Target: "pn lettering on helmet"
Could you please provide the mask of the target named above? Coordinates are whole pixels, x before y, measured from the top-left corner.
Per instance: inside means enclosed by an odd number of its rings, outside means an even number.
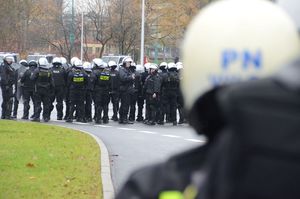
[[[263,58],[261,50],[258,50],[254,52],[250,52],[249,50],[244,50],[241,52],[238,51],[233,49],[227,49],[223,51],[221,57],[221,65],[224,70],[228,70],[230,66],[237,63],[238,62],[240,62],[240,65],[243,70],[247,70],[251,67],[249,66],[254,66],[255,69],[260,70],[262,66],[263,63],[262,62]]]

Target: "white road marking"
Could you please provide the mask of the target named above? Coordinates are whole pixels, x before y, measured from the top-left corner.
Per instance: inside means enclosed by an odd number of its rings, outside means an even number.
[[[204,140],[190,139],[184,139],[184,140],[192,142],[202,143],[206,143],[205,142]]]
[[[157,132],[145,131],[140,131],[138,132],[149,134],[159,134]]]
[[[181,138],[181,136],[173,135],[168,135],[166,134],[161,136],[165,137],[176,138]]]
[[[113,126],[103,125],[94,125],[94,126],[106,128],[111,128]]]
[[[76,122],[72,122],[75,124],[84,125],[89,125],[89,123]]]
[[[52,120],[52,121],[57,122],[61,122],[59,123],[67,122],[64,120]],[[50,120],[50,121],[51,121],[51,120]]]
[[[119,128],[117,129],[128,131],[134,131],[138,129],[125,128]]]

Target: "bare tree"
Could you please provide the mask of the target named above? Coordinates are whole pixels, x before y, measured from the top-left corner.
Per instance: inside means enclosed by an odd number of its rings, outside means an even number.
[[[99,57],[102,57],[104,51],[107,44],[113,37],[112,18],[111,11],[109,8],[109,1],[103,0],[88,0],[86,1],[87,5],[87,16],[89,20],[89,21],[92,25],[91,32],[95,40],[101,44],[101,48],[100,50]]]
[[[114,41],[117,45],[119,49],[119,53],[122,54],[128,54],[140,39],[140,23],[141,25],[140,18],[140,6],[139,1],[133,0],[112,0],[111,3],[111,7],[112,11],[114,14],[113,21]]]

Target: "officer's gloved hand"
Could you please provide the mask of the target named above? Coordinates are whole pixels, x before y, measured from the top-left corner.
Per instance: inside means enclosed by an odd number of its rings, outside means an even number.
[[[217,93],[224,87],[217,87],[202,95],[195,103],[188,116],[190,125],[196,130],[198,134],[203,134],[207,136],[208,140],[213,140],[217,134],[225,125],[225,121],[223,117],[222,112],[217,101]]]

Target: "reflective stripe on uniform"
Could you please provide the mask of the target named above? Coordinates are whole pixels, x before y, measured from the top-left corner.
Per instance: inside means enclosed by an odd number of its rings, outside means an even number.
[[[181,192],[177,191],[163,191],[165,192],[161,192],[159,195],[159,199],[184,199],[183,194]]]

